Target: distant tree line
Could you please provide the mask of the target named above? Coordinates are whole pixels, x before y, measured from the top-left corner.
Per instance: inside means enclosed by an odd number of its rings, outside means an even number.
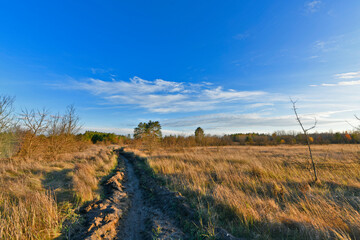
[[[288,132],[282,131],[278,131],[271,134],[260,134],[256,133],[240,134],[233,134],[229,135],[233,142],[243,145],[265,145],[294,144],[306,144],[307,142],[305,135],[302,133]],[[356,131],[352,132],[338,132],[334,133],[330,132],[322,133],[309,133],[308,135],[309,141],[313,144],[351,144],[360,143],[360,133]]]
[[[195,130],[194,135],[188,136],[172,135],[161,137],[161,132],[149,137],[150,132],[143,138],[144,135],[138,134],[140,127],[147,123],[140,123],[138,127],[135,130],[135,137],[133,141],[139,148],[139,144],[146,142],[146,146],[142,144],[143,147],[148,148],[153,143],[158,146],[167,147],[183,147],[206,146],[244,145],[278,145],[285,144],[289,145],[302,144],[307,144],[306,136],[302,133],[293,131],[285,132],[287,131],[277,131],[271,134],[257,133],[237,133],[220,136],[205,134],[204,130],[200,127]],[[351,132],[342,132],[308,133],[308,139],[311,144],[356,144],[360,143],[360,131],[353,131]],[[161,129],[160,123],[156,121],[157,126],[158,133]]]
[[[87,131],[83,134],[80,134],[80,137],[85,141],[91,142],[94,144],[102,143],[107,144],[120,144],[125,143],[123,142],[129,138],[123,135],[118,135],[114,133],[108,133],[93,131]]]
[[[221,136],[205,134],[200,138],[195,135],[191,136],[173,136],[175,135],[165,136],[162,140],[163,146],[172,146],[176,145],[189,146],[212,146],[235,145],[275,145],[286,144],[290,145],[299,144],[307,144],[306,138],[304,134],[301,133],[278,131],[271,134],[253,133],[238,133]],[[355,131],[353,132],[340,132],[314,133],[308,134],[309,140],[312,144],[356,144],[360,143],[360,132]]]

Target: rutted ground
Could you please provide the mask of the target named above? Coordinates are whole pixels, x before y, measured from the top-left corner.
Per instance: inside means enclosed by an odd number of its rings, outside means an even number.
[[[186,199],[177,192],[171,192],[168,188],[164,187],[160,180],[155,176],[153,171],[149,166],[146,159],[136,156],[132,153],[120,152],[126,164],[127,170],[128,181],[132,186],[135,196],[136,201],[133,202],[132,208],[134,209],[132,214],[129,214],[123,225],[119,229],[119,239],[204,239],[233,240],[241,240],[231,235],[223,229],[219,228],[215,228],[212,235],[204,231],[204,226],[208,224],[207,222],[199,222],[199,217],[196,212],[188,204]],[[134,235],[133,231],[141,235]],[[130,235],[124,235],[129,231]],[[131,235],[134,238],[126,238]]]
[[[126,171],[127,179],[126,186],[127,192],[131,198],[131,205],[128,212],[126,217],[123,222],[118,229],[118,238],[123,239],[142,239],[142,235],[145,231],[145,218],[146,220],[145,208],[143,202],[143,197],[139,186],[139,182],[136,176],[132,167],[129,163],[128,160],[121,156],[119,156],[126,164]]]
[[[70,237],[70,239],[129,239],[133,240],[148,239],[182,239],[187,238],[185,235],[170,217],[163,213],[161,209],[153,204],[144,193],[144,189],[140,188],[140,182],[132,164],[127,158],[119,155],[119,163],[111,178],[103,184],[104,191],[106,195],[104,199],[89,204],[80,210],[83,220],[83,224],[76,229]]]
[[[186,203],[186,199],[178,193],[169,191],[168,189],[159,185],[145,159],[139,158],[131,153],[127,153],[118,150],[119,158],[119,163],[112,177],[103,185],[106,195],[104,199],[90,204],[81,210],[84,219],[83,224],[70,239],[123,239],[127,240],[156,239],[205,239],[209,237],[199,230],[200,222],[198,222],[196,214]],[[222,229],[216,229],[216,239],[236,239]]]
[[[140,186],[139,180],[135,173],[133,166],[127,158],[120,156],[121,159],[125,162],[127,179],[126,185],[127,192],[131,199],[131,205],[122,223],[118,229],[118,239],[131,239],[136,240],[157,238],[158,239],[183,239],[185,235],[182,232],[174,223],[174,221],[164,214],[161,210],[150,205],[148,201],[147,202]]]

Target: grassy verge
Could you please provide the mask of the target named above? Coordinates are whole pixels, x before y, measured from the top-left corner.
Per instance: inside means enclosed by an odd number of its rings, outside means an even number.
[[[360,147],[356,145],[332,145],[330,146],[314,146],[314,156],[318,167],[320,182],[315,184],[311,184],[312,174],[310,170],[306,148],[301,146],[250,147],[246,146],[238,147],[222,147],[192,148],[180,150],[163,149],[148,156],[148,163],[155,173],[171,190],[179,192],[186,197],[201,218],[206,220],[201,227],[206,230],[203,236],[212,237],[216,227],[222,227],[237,236],[244,236],[253,239],[360,239],[360,166],[359,157]]]
[[[211,223],[188,205],[186,199],[177,192],[171,191],[167,187],[163,187],[167,185],[163,176],[156,174],[149,164],[148,159],[137,150],[131,149],[135,152],[127,151],[121,151],[120,153],[132,162],[135,171],[139,178],[141,187],[142,187],[148,204],[153,204],[162,210],[167,216],[176,221],[177,226],[181,228],[186,235],[186,239],[212,239],[215,235],[215,229],[208,229]],[[161,230],[161,229],[156,228],[152,229],[154,239]],[[221,239],[229,239],[227,238],[218,238]]]
[[[20,159],[4,160],[0,160],[0,239],[52,239],[59,236],[63,232],[65,237],[67,232],[70,228],[71,224],[79,220],[75,210],[81,205],[88,201],[101,198],[102,193],[99,187],[99,181],[111,171],[116,165],[117,161],[117,157],[110,148],[98,146],[93,146],[83,152],[60,155],[57,160],[53,159],[49,159],[41,161],[24,161]]]

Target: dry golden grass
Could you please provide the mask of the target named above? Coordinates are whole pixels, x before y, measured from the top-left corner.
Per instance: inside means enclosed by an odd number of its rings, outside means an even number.
[[[0,239],[48,239],[52,238],[58,234],[59,226],[61,218],[57,205],[52,195],[48,192],[35,192],[31,193],[28,193],[21,198],[12,198],[8,196],[0,196]]]
[[[311,184],[313,177],[310,166],[307,150],[305,146],[286,146],[264,147],[252,146],[192,148],[180,150],[164,149],[154,153],[148,157],[150,165],[158,175],[162,177],[170,188],[180,192],[190,200],[192,204],[198,208],[200,215],[216,226],[221,226],[237,236],[245,236],[255,239],[360,239],[360,145],[327,145],[325,146],[313,146],[315,160],[317,165],[320,182]]]
[[[71,218],[76,218],[74,211],[77,206],[86,201],[90,201],[100,197],[99,182],[102,177],[108,174],[115,166],[117,162],[117,158],[110,148],[103,146],[92,146],[85,151],[68,154],[62,154],[55,159],[49,159],[41,161],[37,160],[31,160],[24,161],[20,159],[4,160],[0,160],[0,239],[51,239],[59,235],[61,231],[66,230],[63,222]]]
[[[77,198],[80,203],[100,198],[100,192],[98,191],[99,181],[99,176],[104,176],[108,174],[111,169],[115,167],[117,157],[114,153],[109,158],[109,153],[102,149],[96,156],[92,156],[84,162],[76,163],[74,169],[72,176],[72,183],[75,194]]]

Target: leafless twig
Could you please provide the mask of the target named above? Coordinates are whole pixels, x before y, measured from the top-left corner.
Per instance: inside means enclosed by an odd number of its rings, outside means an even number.
[[[310,158],[311,160],[314,173],[314,180],[315,182],[318,180],[316,167],[313,158],[310,143],[310,142],[307,132],[308,134],[308,131],[313,129],[316,127],[317,123],[316,117],[315,120],[314,124],[312,127],[305,129],[301,121],[299,116],[298,115],[297,111],[296,104],[297,101],[293,101],[290,97],[290,101],[292,102],[293,108],[294,114],[295,112],[296,119],[300,126],[303,131],[306,138],[307,144],[309,151]]]
[[[9,128],[11,125],[14,119],[12,114],[14,110],[13,105],[15,99],[14,97],[6,96],[0,96],[0,132],[1,132]]]

